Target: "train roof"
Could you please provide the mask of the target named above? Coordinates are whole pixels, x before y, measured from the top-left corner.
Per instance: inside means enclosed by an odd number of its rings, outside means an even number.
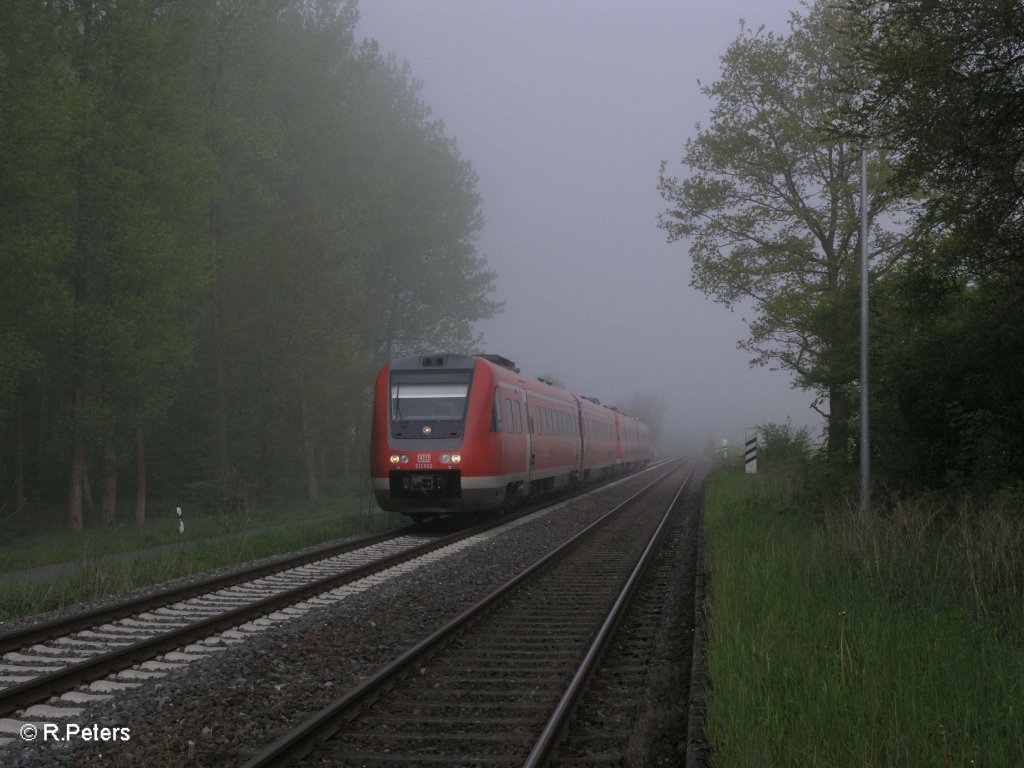
[[[481,359],[515,373],[521,372],[514,362],[503,356],[489,353],[476,355],[469,355],[445,352],[433,352],[418,355],[414,355],[391,359],[390,366],[391,370],[408,370],[439,369],[462,370],[474,368],[477,360]],[[620,414],[628,418],[635,418],[622,413],[615,407],[602,404],[598,398],[582,395],[572,395],[582,401],[586,401],[588,410],[595,407],[602,410]],[[553,382],[541,377],[528,377],[549,386],[554,386]]]
[[[424,354],[407,356],[392,359],[389,367],[393,370],[444,369],[464,369],[473,368],[477,359],[481,358],[493,364],[503,367],[516,373],[520,372],[519,368],[510,360],[500,355],[492,354],[468,355],[444,352],[433,352]]]

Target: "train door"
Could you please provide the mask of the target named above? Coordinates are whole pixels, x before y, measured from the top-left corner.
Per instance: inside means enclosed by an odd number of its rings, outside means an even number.
[[[526,439],[526,480],[524,484],[524,492],[529,495],[530,489],[530,484],[535,460],[533,440],[533,423],[530,415],[531,405],[528,391],[523,390],[523,427]]]
[[[502,457],[500,463],[502,473],[508,476],[510,484],[515,484],[523,494],[528,491],[531,474],[531,437],[529,427],[528,408],[524,389],[500,383],[498,389],[504,408],[504,420],[507,426],[504,428]]]

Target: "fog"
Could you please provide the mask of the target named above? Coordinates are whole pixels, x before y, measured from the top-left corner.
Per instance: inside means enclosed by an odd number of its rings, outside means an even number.
[[[689,287],[689,263],[686,243],[668,244],[655,219],[665,206],[657,191],[658,165],[663,158],[674,176],[686,173],[679,163],[685,140],[709,114],[710,103],[697,84],[717,79],[721,55],[739,32],[739,21],[783,32],[797,0],[645,0],[636,3],[623,0],[361,0],[360,36],[378,40],[382,49],[406,60],[423,87],[421,95],[478,173],[486,224],[476,245],[497,275],[497,298],[505,302],[504,312],[478,326],[484,349],[513,359],[527,373],[554,376],[572,390],[615,404],[636,393],[654,393],[669,403],[668,431],[698,445],[710,436],[740,442],[745,426],[787,420],[819,430],[822,419],[811,409],[812,393],[793,389],[789,373],[749,367],[750,354],[737,349],[736,342],[747,335],[741,311],[731,312]]]

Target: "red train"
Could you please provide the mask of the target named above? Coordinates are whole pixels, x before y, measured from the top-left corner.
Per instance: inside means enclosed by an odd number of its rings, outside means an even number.
[[[381,508],[401,512],[417,520],[441,514],[495,509],[524,496],[539,495],[616,472],[635,470],[650,461],[649,429],[644,423],[588,398],[575,395],[541,380],[524,376],[511,361],[496,355],[473,356],[441,353],[392,359],[377,375],[371,439],[371,475],[376,498]]]

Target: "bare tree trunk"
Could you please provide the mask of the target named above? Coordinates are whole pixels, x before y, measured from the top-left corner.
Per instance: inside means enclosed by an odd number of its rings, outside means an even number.
[[[259,503],[264,503],[268,497],[269,491],[269,481],[271,457],[270,445],[268,440],[267,433],[268,428],[265,419],[261,425],[260,436],[259,482],[258,485]]]
[[[82,472],[83,495],[86,519],[90,520],[94,520],[95,505],[91,487],[91,483],[88,470],[88,463],[83,457]]]
[[[301,405],[302,427],[308,496],[310,500],[319,500],[319,491],[316,460],[316,443],[308,399],[304,397]]]
[[[116,421],[113,406],[108,404],[108,409],[104,422],[103,486],[104,488],[101,507],[102,522],[105,527],[113,527],[116,523],[117,475],[116,426]]]
[[[69,489],[68,516],[68,526],[75,531],[83,531],[83,490],[85,478],[85,462],[83,413],[84,385],[80,374],[76,374],[73,378],[72,409],[72,450]]]
[[[848,397],[837,388],[833,387],[829,389],[829,407],[826,451],[829,459],[842,462],[848,459],[849,448],[848,444],[849,432],[849,420],[851,413],[851,405]]]
[[[353,448],[355,429],[353,425],[346,425],[342,433],[342,442],[343,448],[342,465],[343,479],[346,487],[353,484],[352,481],[354,473],[353,458]]]
[[[222,323],[223,305],[221,285],[221,274],[219,254],[220,228],[220,203],[216,200],[210,200],[210,231],[211,257],[213,266],[212,289],[212,337],[211,341],[215,379],[215,412],[214,416],[215,448],[219,480],[223,483],[227,482],[231,474],[231,469],[228,439],[228,422],[226,400],[226,369],[224,357]]]
[[[22,390],[19,386],[16,396],[15,413],[15,447],[14,466],[13,509],[16,515],[21,515],[25,505],[25,447],[24,424],[24,400]]]
[[[147,498],[146,483],[144,429],[140,421],[136,428],[136,488],[135,523],[142,526],[146,520],[146,504]]]
[[[42,487],[44,447],[46,443],[46,426],[47,406],[46,387],[39,386],[38,417],[35,425],[34,450],[32,473],[32,491],[34,498],[38,498],[42,495],[43,485]]]

